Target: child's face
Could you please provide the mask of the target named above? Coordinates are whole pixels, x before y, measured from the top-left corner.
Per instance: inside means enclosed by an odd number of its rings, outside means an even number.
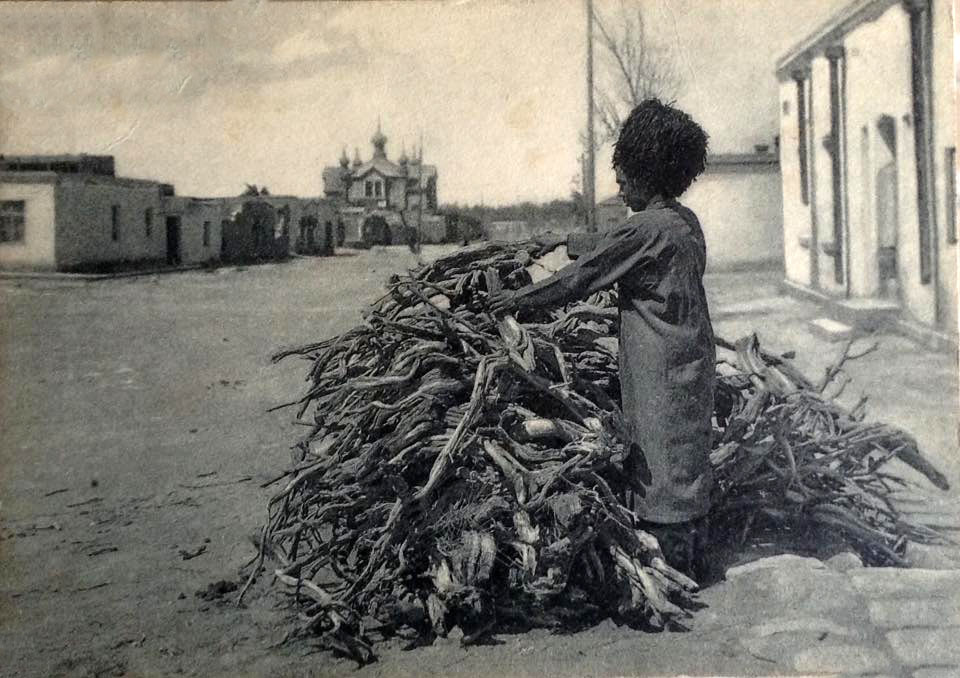
[[[619,188],[619,195],[625,204],[633,211],[641,211],[645,208],[650,199],[648,192],[639,187],[625,175],[621,169],[617,167],[616,172],[616,178]]]

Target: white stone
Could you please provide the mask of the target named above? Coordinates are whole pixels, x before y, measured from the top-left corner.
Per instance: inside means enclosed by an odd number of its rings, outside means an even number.
[[[865,568],[849,575],[853,585],[859,592],[872,597],[889,597],[901,595],[907,595],[911,597],[949,597],[960,588],[960,570],[907,569],[903,568]]]
[[[901,307],[896,301],[872,297],[860,297],[858,298],[853,298],[842,301],[839,305],[845,308],[856,310],[879,311],[898,311]]]
[[[885,653],[874,648],[857,645],[821,645],[804,650],[794,655],[793,666],[797,671],[815,673],[837,673],[858,674],[881,671],[889,667],[891,662]]]
[[[762,637],[756,637],[750,636],[741,638],[739,642],[742,646],[751,656],[777,664],[785,668],[790,666],[798,648],[809,647],[817,644],[820,633],[799,632],[794,634],[778,634]],[[776,671],[777,675],[784,671]]]
[[[927,667],[919,669],[913,672],[912,677],[915,678],[958,678],[960,675],[960,667],[953,666],[951,667]]]
[[[863,564],[861,558],[855,553],[848,551],[844,551],[828,559],[825,563],[833,569],[839,572],[845,572],[856,569],[862,568]]]
[[[802,567],[807,569],[820,570],[826,569],[824,563],[818,559],[790,554],[779,555],[763,558],[731,568],[726,571],[726,577],[730,579],[744,575],[754,573],[760,570],[786,567]]]
[[[911,667],[932,666],[947,666],[960,664],[960,626],[931,629],[904,629],[887,632],[886,637],[901,663]]]
[[[871,601],[868,606],[871,620],[877,627],[887,629],[899,629],[915,627],[927,627],[960,626],[960,593],[950,598],[903,599],[897,598]]]
[[[930,545],[915,543],[910,543],[907,547],[905,556],[911,567],[941,570],[947,570],[960,568],[960,551],[955,547],[940,545]]]
[[[848,636],[857,635],[854,631],[839,625],[828,619],[821,617],[801,617],[789,618],[785,617],[769,621],[753,627],[749,630],[754,636],[763,637],[775,634],[806,631],[817,633],[824,633],[837,636]]]
[[[796,306],[796,301],[788,297],[778,296],[776,297],[763,297],[740,302],[720,305],[715,311],[711,308],[711,317],[715,319],[722,319],[739,315],[761,315],[783,310]]]
[[[813,320],[809,321],[808,326],[811,332],[817,336],[828,341],[835,342],[844,341],[850,339],[853,335],[854,331],[851,326],[829,318],[818,318]]]

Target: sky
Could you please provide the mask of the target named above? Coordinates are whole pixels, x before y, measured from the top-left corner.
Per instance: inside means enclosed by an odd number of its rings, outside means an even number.
[[[175,183],[178,194],[201,196],[236,195],[249,183],[268,186],[272,194],[320,195],[322,166],[335,164],[344,147],[368,159],[378,118],[388,139],[387,154],[393,158],[423,140],[424,161],[438,166],[440,202],[500,204],[568,198],[579,163],[579,134],[585,124],[585,17],[583,0],[467,0],[392,2],[274,2],[235,0],[228,2],[0,3],[0,153],[84,153],[116,155],[118,174]],[[714,152],[748,151],[778,134],[777,58],[841,7],[846,0],[644,0],[651,37],[675,63],[683,83],[676,101],[706,128]],[[598,197],[616,192],[607,148],[598,157]],[[614,9],[614,0],[594,0],[602,13]],[[598,48],[597,66],[600,79],[607,64]]]

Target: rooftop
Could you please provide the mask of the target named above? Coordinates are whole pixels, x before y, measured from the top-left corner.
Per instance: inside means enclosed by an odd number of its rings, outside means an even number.
[[[862,24],[876,19],[892,6],[901,0],[855,0],[841,9],[810,34],[790,49],[777,61],[776,68],[777,77],[783,80],[793,77],[793,72],[807,68],[814,57],[828,47],[838,42],[843,36]]]
[[[64,154],[48,155],[32,154],[34,155],[0,155],[0,171],[17,172],[50,172],[76,174],[81,173],[105,176],[115,176],[115,164],[114,157],[109,155]]]
[[[776,170],[779,166],[779,157],[777,153],[764,151],[752,153],[721,153],[708,155],[706,164],[705,173],[717,172],[758,171]]]
[[[62,183],[123,186],[133,188],[156,188],[165,196],[174,196],[174,185],[154,180],[119,177],[111,175],[34,170],[19,171],[19,170],[9,171],[0,166],[0,183],[13,183],[17,184],[34,183],[41,183],[58,184]]]

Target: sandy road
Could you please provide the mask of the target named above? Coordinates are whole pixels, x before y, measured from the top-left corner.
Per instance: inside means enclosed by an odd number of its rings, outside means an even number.
[[[263,520],[268,492],[259,486],[283,467],[289,442],[297,434],[289,412],[267,414],[265,409],[299,392],[305,364],[294,360],[271,366],[267,356],[280,346],[308,342],[345,330],[359,320],[361,305],[377,296],[388,273],[413,265],[413,257],[399,247],[326,259],[299,259],[283,264],[81,284],[4,282],[0,287],[0,566],[0,675],[326,675],[353,672],[353,666],[300,646],[271,647],[285,635],[288,613],[268,587],[257,587],[245,609],[194,595],[213,581],[236,580],[238,570],[253,554],[249,538]],[[607,625],[562,639],[540,631],[504,639],[503,645],[465,651],[452,642],[411,653],[385,647],[382,661],[362,672],[387,675],[514,675],[700,672],[761,675],[772,670],[768,662],[743,653],[722,623],[686,634],[639,635]],[[859,368],[863,388],[876,390],[880,413],[916,428],[923,441],[955,455],[955,420],[943,410],[955,403],[956,375],[948,360],[925,354],[894,338],[891,353]],[[732,335],[756,326],[768,326],[773,345],[797,342],[811,369],[820,369],[826,354],[801,329],[809,307],[775,301],[771,277],[715,277],[711,292],[717,309],[770,297],[770,304],[719,315],[718,329]],[[721,585],[707,596],[716,611],[752,603],[727,598]],[[895,377],[902,381],[899,396],[882,387]],[[946,459],[948,474],[958,477],[955,457]],[[892,358],[905,352],[906,368]]]

